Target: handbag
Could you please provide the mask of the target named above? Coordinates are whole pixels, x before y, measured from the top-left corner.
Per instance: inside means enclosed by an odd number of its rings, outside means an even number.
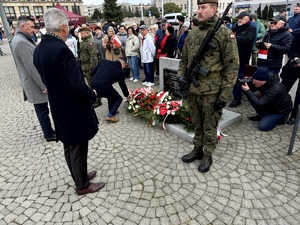
[[[115,55],[119,55],[120,53],[120,49],[113,49],[113,51]]]

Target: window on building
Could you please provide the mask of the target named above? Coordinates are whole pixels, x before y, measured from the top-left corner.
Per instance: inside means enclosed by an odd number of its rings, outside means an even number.
[[[43,7],[41,6],[33,6],[34,14],[37,19],[43,16]]]
[[[54,6],[46,6],[47,9],[52,8],[54,8]]]
[[[4,6],[4,8],[3,6],[6,17],[8,17],[12,19],[12,20],[16,20],[17,19],[16,16],[15,11],[13,6]]]
[[[20,15],[30,16],[30,14],[29,7],[25,6],[19,6]]]
[[[79,6],[73,5],[75,6],[71,6],[72,10],[73,13],[79,15],[80,15],[80,10]]]
[[[62,6],[67,10],[68,10],[68,6]]]

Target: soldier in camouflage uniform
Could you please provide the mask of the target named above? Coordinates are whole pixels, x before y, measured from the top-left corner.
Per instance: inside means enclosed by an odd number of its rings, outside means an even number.
[[[209,171],[212,160],[212,156],[217,144],[217,126],[222,114],[222,108],[225,107],[231,93],[236,80],[239,62],[238,50],[235,38],[231,30],[222,25],[211,41],[217,48],[213,50],[208,48],[204,56],[200,61],[200,65],[212,72],[206,77],[200,74],[196,78],[200,85],[196,88],[192,83],[189,88],[188,99],[189,110],[191,114],[193,123],[195,127],[195,135],[193,140],[194,148],[192,152],[182,157],[183,162],[190,163],[197,159],[201,160],[198,169],[202,173]],[[198,14],[200,21],[199,27],[190,31],[185,41],[182,51],[182,56],[179,67],[178,74],[180,83],[186,71],[191,63],[208,31],[213,29],[219,18],[215,15],[218,7],[218,0],[198,0]]]
[[[80,46],[80,53],[81,67],[86,77],[88,85],[90,85],[91,79],[91,74],[94,68],[96,67],[97,63],[97,47],[91,34],[91,31],[89,27],[83,27],[78,31],[82,34],[81,35],[82,42]],[[92,105],[95,107],[97,107],[101,105],[101,98],[97,98],[97,102]]]

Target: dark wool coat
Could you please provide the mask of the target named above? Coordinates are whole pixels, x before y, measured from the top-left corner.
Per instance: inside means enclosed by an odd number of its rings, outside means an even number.
[[[256,27],[252,26],[251,23],[247,23],[240,26],[239,27],[236,23],[232,26],[232,30],[235,34],[238,47],[239,57],[241,66],[249,63],[251,53],[253,46],[253,44],[256,38],[256,32],[257,34]]]
[[[86,85],[83,73],[73,54],[62,40],[52,36],[44,35],[41,42],[36,49],[34,53],[34,64],[39,72],[48,90],[48,95],[52,116],[54,121],[57,138],[65,144],[70,144],[74,145],[82,143],[93,138],[98,130],[98,120],[94,110],[92,104],[96,99],[96,95],[93,90]]]
[[[124,96],[127,97],[129,94],[128,89],[125,82],[125,73],[120,62],[116,61],[102,60],[100,64],[97,65],[97,66],[92,73],[91,87],[96,90],[99,97],[101,97],[105,96],[105,94],[113,89],[113,84],[117,82],[118,82],[119,85],[122,91]]]

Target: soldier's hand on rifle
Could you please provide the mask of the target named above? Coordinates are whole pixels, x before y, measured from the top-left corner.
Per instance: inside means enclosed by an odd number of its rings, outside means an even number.
[[[217,111],[225,107],[227,103],[219,99],[218,98],[214,104],[214,110]]]
[[[190,85],[189,84],[185,77],[181,76],[182,77],[178,77],[177,81],[178,81],[180,88],[184,90],[188,90]]]

